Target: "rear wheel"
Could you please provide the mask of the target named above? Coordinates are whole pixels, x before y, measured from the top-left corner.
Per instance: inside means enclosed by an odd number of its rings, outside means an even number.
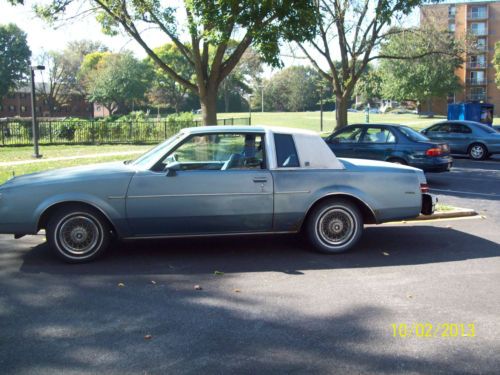
[[[469,152],[468,153],[470,158],[474,160],[483,160],[487,158],[488,156],[488,151],[485,145],[478,143],[474,143],[476,144],[472,144],[469,148]]]
[[[85,207],[76,205],[72,205],[60,209],[54,213],[47,223],[46,233],[47,241],[51,249],[55,252],[57,256],[69,263],[79,263],[89,261],[102,255],[108,247],[111,239],[111,229],[106,219],[98,211]]]
[[[314,208],[309,217],[307,223],[307,233],[310,241],[318,251],[326,253],[342,253],[352,248],[360,239],[363,229],[363,220],[359,208],[352,203],[344,199],[328,200]]]

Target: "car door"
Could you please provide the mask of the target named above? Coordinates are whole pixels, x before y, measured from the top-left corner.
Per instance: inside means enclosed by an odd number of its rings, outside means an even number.
[[[189,137],[167,155],[152,170],[138,171],[131,181],[126,198],[128,222],[136,236],[149,236],[247,232],[264,232],[272,229],[273,209],[273,181],[265,159],[264,134],[223,133],[211,134],[196,134]]]
[[[453,152],[458,153],[467,153],[469,145],[472,139],[472,130],[467,125],[460,123],[452,123],[450,136],[449,137],[449,142],[450,148]]]
[[[386,160],[394,151],[396,144],[396,137],[389,128],[381,126],[370,126],[366,128],[359,141],[355,146],[355,154],[357,158],[376,160]]]
[[[363,126],[348,126],[348,127],[332,134],[326,141],[329,146],[338,157],[357,157],[355,153],[355,146],[359,140],[363,130]]]

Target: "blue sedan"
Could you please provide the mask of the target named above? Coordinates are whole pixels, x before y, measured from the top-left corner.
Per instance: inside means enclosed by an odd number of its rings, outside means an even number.
[[[447,143],[432,141],[425,136],[406,126],[391,124],[354,124],[338,130],[324,140],[338,157],[348,157],[366,159],[379,160],[412,166],[428,172],[442,172],[449,171],[453,162]]]
[[[469,121],[456,121],[450,120],[437,123],[423,130],[422,133],[429,138],[436,142],[448,142],[452,154],[464,154],[475,160],[483,160],[487,158],[491,155],[500,153],[500,133],[493,128],[477,122]]]

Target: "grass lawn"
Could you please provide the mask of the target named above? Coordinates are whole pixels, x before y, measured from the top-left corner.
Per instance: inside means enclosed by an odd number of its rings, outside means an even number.
[[[6,166],[0,167],[0,184],[3,183],[13,176],[13,172],[17,176],[30,173],[59,168],[69,167],[88,164],[100,163],[114,161],[120,161],[133,159],[137,158],[138,154],[133,154],[129,155],[112,156],[88,158],[50,162],[41,162],[26,164],[11,166]]]
[[[320,111],[313,112],[252,112],[252,124],[257,125],[285,126],[290,127],[308,129],[320,131]],[[444,120],[445,116],[438,116],[431,118],[420,117],[414,114],[370,114],[370,123],[389,123],[404,124],[419,130],[428,126],[436,122]],[[324,123],[323,128],[323,132],[332,132],[335,125],[335,113],[330,111],[323,113],[323,119]],[[350,124],[357,123],[365,123],[365,113],[357,112],[359,113],[348,113],[348,120]],[[229,118],[248,117],[248,112],[243,112],[239,113],[219,113],[217,118]],[[500,124],[500,118],[495,118],[494,124]]]
[[[43,156],[43,158],[48,158],[65,157],[78,156],[90,154],[95,154],[116,152],[135,151],[146,151],[154,146],[150,145],[71,145],[54,145],[46,146],[42,145],[40,148],[40,152]],[[0,147],[0,162],[6,162],[24,160],[30,160],[33,153],[33,146],[11,147]]]

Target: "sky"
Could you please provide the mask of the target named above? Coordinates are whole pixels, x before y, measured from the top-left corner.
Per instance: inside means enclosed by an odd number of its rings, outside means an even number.
[[[100,26],[93,15],[78,18],[70,22],[64,22],[55,28],[35,16],[32,7],[35,1],[31,0],[25,0],[25,6],[12,6],[5,0],[0,0],[0,24],[14,23],[28,34],[28,42],[34,58],[44,52],[52,50],[62,50],[69,41],[86,39],[100,41],[115,52],[126,50],[132,51],[138,58],[144,58],[146,54],[136,41],[126,35],[120,35],[112,37],[104,35],[101,31]],[[156,47],[168,42],[162,31],[150,29],[143,32],[142,36],[151,46]],[[292,54],[285,45],[282,58],[285,66],[298,65],[310,65],[307,59],[292,57]],[[406,25],[418,23],[419,14],[418,10],[409,17],[409,21]],[[267,79],[276,71],[267,66],[264,70],[264,75]],[[74,5],[69,14],[77,13],[78,9]],[[49,0],[37,0],[38,3]]]

